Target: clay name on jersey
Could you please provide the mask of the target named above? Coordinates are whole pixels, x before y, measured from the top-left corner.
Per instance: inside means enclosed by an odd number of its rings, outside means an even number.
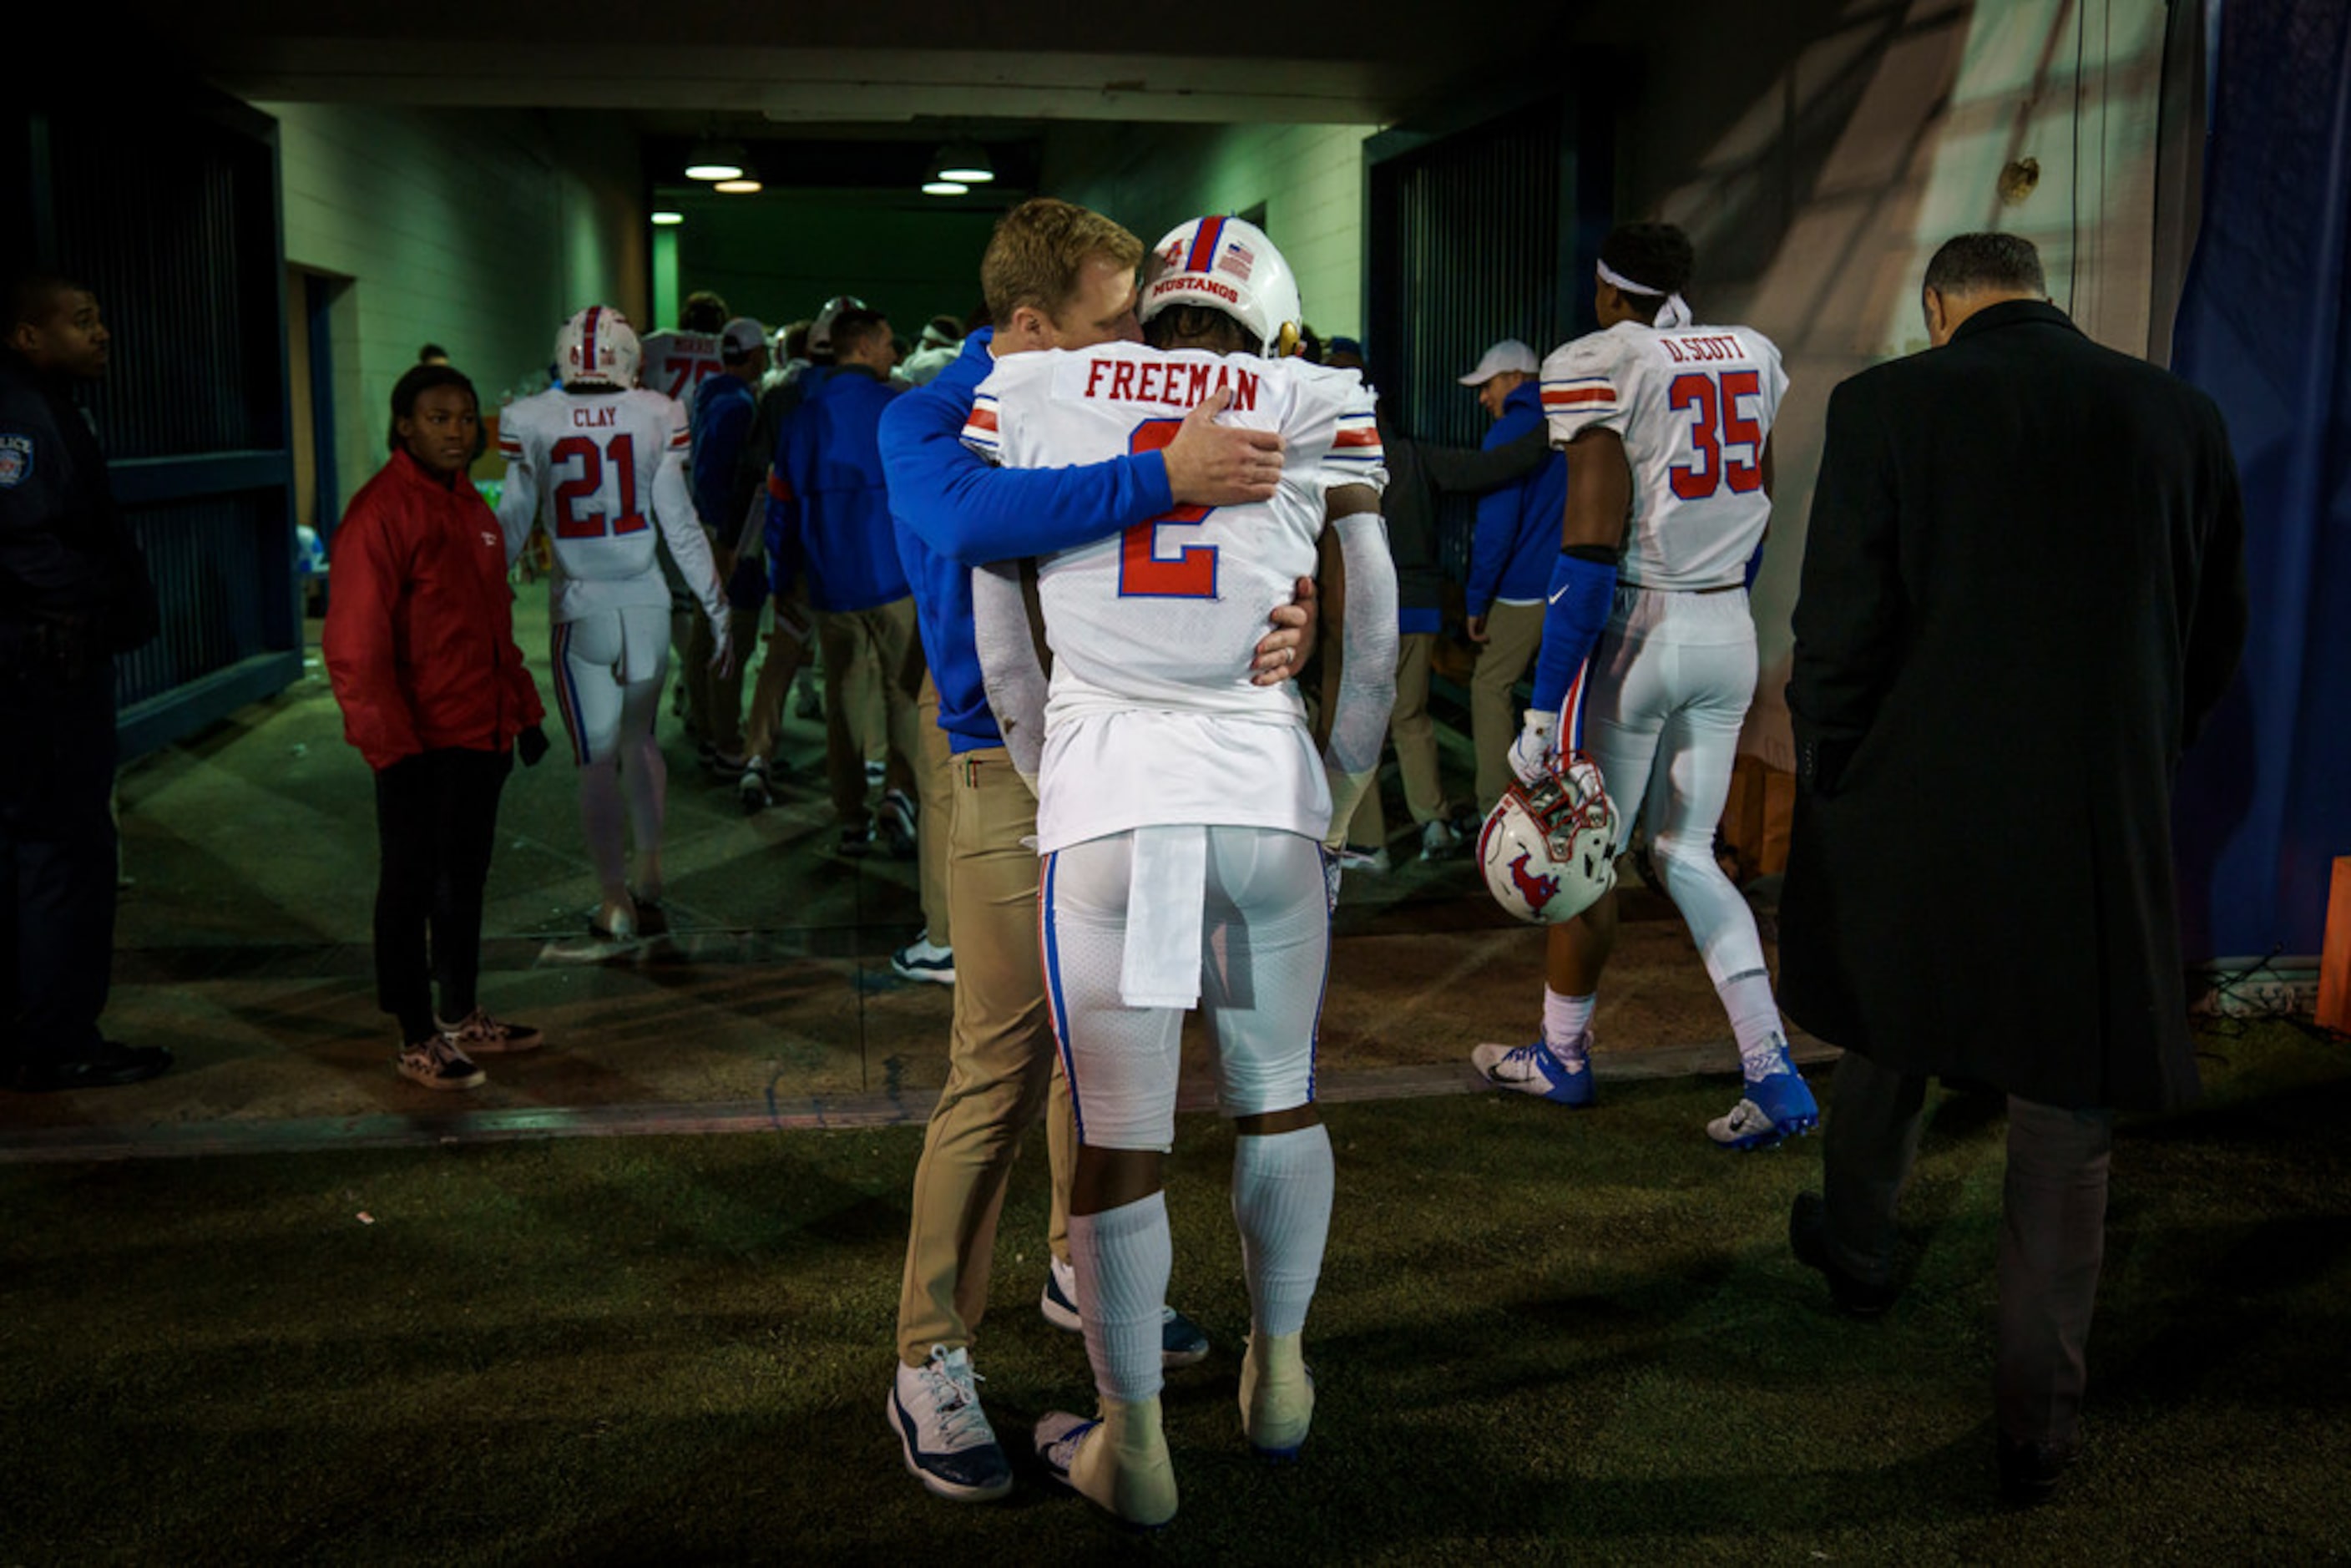
[[[1725,333],[1693,335],[1660,335],[1656,340],[1673,362],[1685,363],[1750,359],[1749,353],[1735,335]]]
[[[611,426],[617,422],[618,405],[614,403],[606,403],[599,405],[574,405],[569,410],[571,427],[577,429],[604,428]]]
[[[1263,378],[1261,372],[1204,354],[1184,356],[1119,358],[1074,358],[1056,375],[1056,397],[1122,402],[1137,402],[1185,408],[1195,406],[1222,389],[1232,391],[1232,412],[1253,412],[1258,406]]]

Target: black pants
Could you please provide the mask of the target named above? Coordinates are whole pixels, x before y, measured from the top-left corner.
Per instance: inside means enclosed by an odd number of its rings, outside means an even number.
[[[442,1016],[455,1023],[475,1009],[484,894],[494,844],[498,798],[513,763],[510,753],[444,748],[407,758],[375,775],[381,864],[374,919],[374,953],[381,1008],[398,1020],[405,1042],[425,1040],[436,1030],[431,981],[438,976]]]
[[[10,737],[11,756],[0,768],[0,1058],[22,1066],[85,1061],[102,1044],[98,1021],[109,996],[117,891],[116,834],[110,809],[115,758],[113,672],[110,660],[67,679],[46,674],[0,673],[0,727]]]
[[[2113,1122],[2111,1111],[2063,1109],[2011,1096],[1998,1277],[1999,1324],[1995,1385],[1996,1414],[2001,1431],[2017,1440],[2064,1443],[2074,1437],[2085,1383],[2085,1354],[2102,1262]],[[1824,1136],[1825,1243],[1844,1271],[1873,1283],[1890,1282],[1895,1266],[1896,1204],[1917,1152],[1927,1079],[1889,1071],[1849,1051],[1837,1065]]]

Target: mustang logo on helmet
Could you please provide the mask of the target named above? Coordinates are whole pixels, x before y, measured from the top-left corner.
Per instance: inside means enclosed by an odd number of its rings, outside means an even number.
[[[1551,875],[1536,876],[1530,874],[1528,868],[1531,856],[1531,851],[1522,851],[1510,863],[1510,871],[1513,883],[1531,908],[1538,915],[1559,892],[1560,884],[1557,877]]]

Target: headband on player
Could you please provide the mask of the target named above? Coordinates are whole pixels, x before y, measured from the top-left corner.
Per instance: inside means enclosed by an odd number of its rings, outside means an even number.
[[[1654,323],[1659,329],[1671,329],[1687,326],[1692,322],[1692,314],[1684,298],[1678,293],[1667,294]],[[1665,292],[1629,279],[1614,272],[1604,261],[1595,261],[1596,273],[1599,279],[1626,292],[1652,296]]]

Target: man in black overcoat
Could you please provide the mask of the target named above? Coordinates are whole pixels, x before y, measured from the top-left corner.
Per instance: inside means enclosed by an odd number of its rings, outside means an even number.
[[[2001,1485],[2013,1501],[2039,1501],[2076,1453],[2085,1349],[2101,1260],[2113,1112],[2180,1105],[2199,1087],[2186,1019],[2172,868],[2169,803],[2176,764],[2235,668],[2246,619],[2238,482],[2220,414],[2210,399],[2166,371],[2091,342],[2047,299],[2034,247],[2010,235],[1967,235],[1938,251],[1922,288],[1931,350],[1855,374],[1834,391],[1802,580],[1789,699],[1798,743],[1799,792],[1781,912],[1781,1004],[1807,1030],[1843,1048],[1825,1138],[1823,1195],[1798,1197],[1790,1239],[1848,1312],[1882,1312],[1895,1298],[1896,1205],[1917,1149],[1927,1078],[1940,1075],[1986,1082],[2010,1095],[1996,1391]]]

